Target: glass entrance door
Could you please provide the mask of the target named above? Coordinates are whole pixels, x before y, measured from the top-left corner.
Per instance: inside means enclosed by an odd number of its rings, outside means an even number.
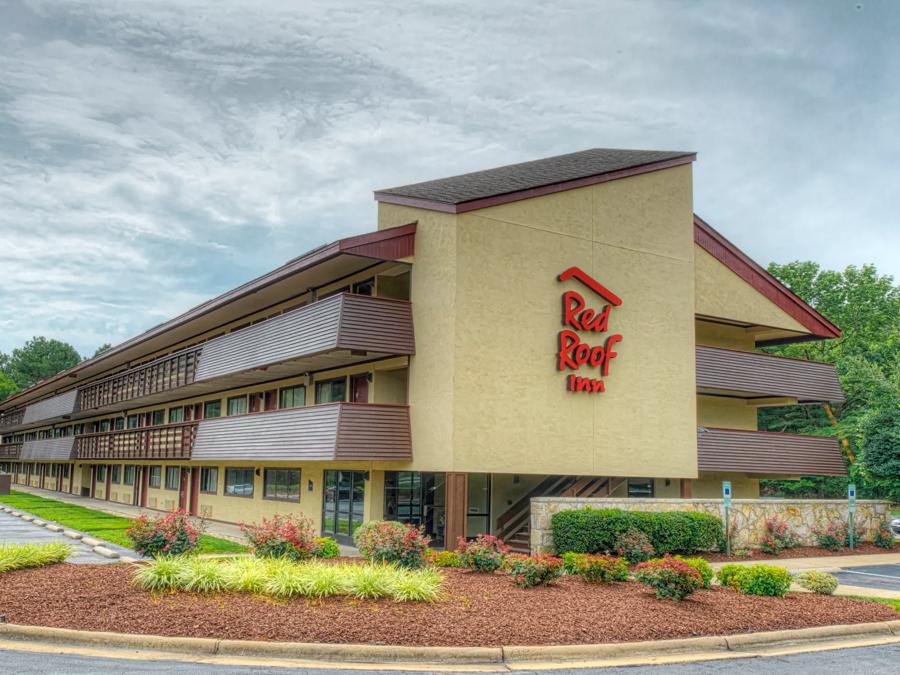
[[[325,470],[324,475],[323,516],[323,535],[333,537],[340,542],[351,545],[354,531],[362,524],[364,515],[365,483],[365,471]]]

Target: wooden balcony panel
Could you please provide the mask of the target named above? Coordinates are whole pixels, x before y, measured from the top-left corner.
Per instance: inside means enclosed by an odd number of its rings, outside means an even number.
[[[19,458],[22,448],[23,443],[9,443],[5,444],[0,444],[0,459],[10,459],[15,460]]]
[[[24,442],[22,448],[19,459],[25,461],[68,461],[73,459],[73,449],[75,437],[71,436],[65,437],[50,438],[33,440]]]
[[[728,393],[749,398],[758,397],[786,397],[795,398],[800,402],[842,402],[845,398],[833,364],[786,358],[760,353],[698,345],[696,349],[697,388],[702,392],[706,391]]]
[[[408,406],[355,403],[330,403],[269,412],[200,421],[192,456],[196,460],[283,460],[304,461],[327,460],[412,461],[412,450]]]
[[[0,416],[0,429],[3,429],[20,426],[23,422],[25,412],[25,408],[21,408],[19,409],[10,411]]]
[[[51,397],[30,405],[25,408],[22,424],[31,424],[37,422],[72,414],[76,408],[78,395],[77,388],[70,391]]]
[[[768,475],[847,475],[847,469],[836,438],[769,432],[714,428],[701,428],[698,432],[698,467],[700,471],[735,472]]]
[[[132,460],[161,459],[190,459],[192,447],[196,434],[197,422],[186,423],[82,435],[76,437],[74,454],[77,459],[92,460],[109,460],[113,459]]]

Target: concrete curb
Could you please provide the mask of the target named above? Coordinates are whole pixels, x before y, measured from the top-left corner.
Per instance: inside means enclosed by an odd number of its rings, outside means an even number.
[[[900,637],[900,620],[885,622],[830,626],[735,635],[626,643],[570,645],[482,647],[426,647],[224,640],[101,632],[9,624],[0,624],[0,637],[15,641],[38,642],[76,646],[100,646],[116,649],[142,649],[198,656],[251,657],[330,662],[381,664],[504,665],[515,666],[535,663],[600,662],[618,659],[657,659],[673,655],[688,660],[693,654],[700,658],[729,658],[763,648],[791,646],[795,647],[825,645],[833,649],[836,641],[882,640]]]

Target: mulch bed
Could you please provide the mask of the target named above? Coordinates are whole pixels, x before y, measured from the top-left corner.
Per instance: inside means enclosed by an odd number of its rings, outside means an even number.
[[[830,551],[822,548],[810,546],[806,547],[798,547],[784,550],[778,555],[771,555],[756,549],[752,550],[752,556],[728,556],[724,553],[703,553],[697,554],[711,562],[750,561],[755,560],[774,560],[813,557],[829,557],[853,555],[882,554],[897,552],[898,548],[890,549],[880,548],[871,543],[862,543],[855,546],[852,552],[848,547],[838,551]]]
[[[447,599],[435,605],[333,598],[322,601],[297,600],[286,602],[240,594],[201,596],[182,592],[154,595],[130,586],[133,565],[60,565],[3,574],[0,611],[10,623],[117,632],[237,639],[310,642],[451,646],[456,645],[483,646],[622,642],[890,620],[899,617],[889,606],[857,600],[793,592],[783,599],[743,596],[727,589],[700,590],[682,603],[658,600],[639,583],[588,584],[577,578],[566,577],[547,588],[517,589],[508,577],[445,570]]]

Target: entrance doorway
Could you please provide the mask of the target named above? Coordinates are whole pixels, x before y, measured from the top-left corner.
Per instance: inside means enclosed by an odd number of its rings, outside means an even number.
[[[365,485],[366,473],[361,471],[327,470],[324,474],[323,519],[322,531],[325,536],[331,536],[341,543],[353,545],[353,532],[362,524],[364,515]]]
[[[433,547],[445,547],[446,505],[446,477],[444,473],[421,472],[401,472],[389,471],[385,473],[384,492],[384,519],[394,520],[422,527],[425,534],[431,537]],[[456,542],[448,542],[452,548]]]

